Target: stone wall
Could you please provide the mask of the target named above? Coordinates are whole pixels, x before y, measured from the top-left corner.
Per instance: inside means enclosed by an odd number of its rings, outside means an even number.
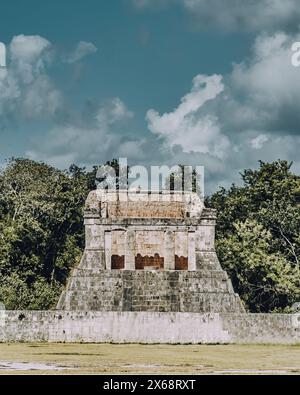
[[[101,217],[116,218],[170,218],[183,218],[187,216],[194,217],[200,217],[202,211],[204,207],[203,201],[196,193],[173,191],[138,191],[117,190],[119,191],[97,189],[90,192],[86,201],[85,210],[100,213]]]
[[[271,313],[267,314],[222,314],[222,329],[230,333],[231,341],[235,343],[277,343],[281,344],[290,343],[295,343],[300,344],[300,314],[274,314]]]
[[[110,218],[132,218],[130,217],[137,218],[184,218],[185,212],[185,204],[182,202],[173,202],[171,206],[169,202],[111,202],[107,207],[107,216]]]
[[[145,267],[151,266],[162,269],[164,269],[165,241],[165,232],[162,230],[136,230],[134,236],[134,243],[131,251],[135,258],[135,268],[140,270]],[[110,241],[111,268],[114,269],[119,269],[124,268],[125,264],[126,244],[126,230],[112,230],[110,233],[111,243]],[[174,266],[179,270],[188,270],[188,241],[189,233],[186,231],[178,231],[174,233],[174,249],[173,254],[178,263]]]
[[[300,344],[300,314],[289,315],[285,314],[221,314],[213,313],[201,314],[197,313],[121,312],[98,312],[34,311],[7,311],[5,319],[0,326],[0,342],[14,342],[18,341],[29,342],[82,342],[97,343],[101,342],[124,343],[174,343],[178,344],[199,343],[238,343],[257,344],[261,343],[268,344]]]

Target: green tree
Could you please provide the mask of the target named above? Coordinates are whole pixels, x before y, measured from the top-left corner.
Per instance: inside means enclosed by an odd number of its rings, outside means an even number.
[[[91,187],[91,174],[75,166],[70,167],[70,171],[61,171],[43,163],[39,163],[25,159],[12,159],[2,171],[0,177],[0,298],[8,308],[48,308],[54,306],[71,269],[78,260],[84,245],[84,234],[82,209],[87,195]]]
[[[233,282],[234,286],[238,291],[241,297],[251,311],[260,312],[276,311],[290,305],[300,298],[300,271],[298,266],[288,261],[286,257],[279,252],[276,253],[272,252],[272,233],[255,221],[247,220],[244,222],[236,222],[233,225],[235,231],[217,242],[218,252]]]
[[[242,174],[243,186],[232,185],[228,190],[221,188],[206,200],[207,206],[218,209],[217,235],[216,248],[223,267],[232,275],[235,289],[243,298],[251,311],[274,311],[288,309],[291,304],[299,299],[299,294],[296,290],[300,288],[299,277],[300,236],[300,212],[299,199],[300,177],[291,172],[291,163],[279,160],[273,163],[260,162],[259,170],[245,170]],[[269,268],[269,275],[273,277],[273,283],[263,272]],[[254,261],[256,269],[250,273],[247,268],[253,264]],[[248,242],[252,227],[253,237],[252,242]],[[278,277],[277,283],[274,277],[276,272]],[[278,285],[284,283],[284,288]]]

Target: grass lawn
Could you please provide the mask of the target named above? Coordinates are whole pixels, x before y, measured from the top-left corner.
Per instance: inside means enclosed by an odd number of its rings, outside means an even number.
[[[29,344],[23,343],[11,343],[9,344],[0,344],[0,374],[21,374],[120,374],[199,374],[214,373],[233,374],[242,373],[251,374],[255,373],[268,374],[282,373],[287,374],[300,374],[300,345],[172,345],[151,345],[129,344],[125,345],[107,344],[62,344],[40,343]],[[50,370],[54,368],[58,370]]]

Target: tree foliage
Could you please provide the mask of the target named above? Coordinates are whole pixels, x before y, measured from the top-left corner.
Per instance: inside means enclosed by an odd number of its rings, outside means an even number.
[[[61,171],[43,163],[39,163],[25,159],[14,159],[9,161],[0,175],[0,298],[8,309],[22,309],[50,308],[54,306],[72,267],[78,262],[81,252],[84,247],[84,235],[82,210],[87,193],[93,186],[93,175],[75,166],[71,166],[70,171]]]
[[[265,163],[261,161],[258,170],[245,170],[242,174],[243,186],[232,185],[228,190],[221,188],[207,199],[206,205],[218,209],[217,237],[216,246],[219,257],[224,268],[232,278],[235,290],[239,293],[250,310],[254,312],[260,312],[288,310],[292,304],[300,299],[300,192],[300,177],[291,172],[291,163],[279,160],[273,163]]]
[[[58,170],[48,165],[25,159],[11,159],[0,174],[0,301],[4,303],[7,309],[47,309],[55,306],[72,268],[79,262],[84,246],[83,208],[88,192],[95,188],[97,168],[89,172],[74,165],[67,171]],[[218,209],[216,248],[222,265],[232,278],[235,291],[239,293],[251,312],[288,311],[293,302],[300,301],[300,178],[291,172],[291,164],[283,160],[272,163],[261,162],[258,170],[247,169],[241,174],[243,183],[241,186],[232,185],[228,190],[221,188],[206,200],[206,205]],[[118,164],[116,159],[106,163],[115,168],[118,176]],[[176,174],[172,175],[175,181]]]

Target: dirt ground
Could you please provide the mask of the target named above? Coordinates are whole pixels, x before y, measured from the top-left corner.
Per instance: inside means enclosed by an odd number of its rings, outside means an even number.
[[[125,345],[109,344],[62,344],[40,343],[30,344],[20,343],[0,344],[0,374],[300,374],[300,345],[185,345],[151,345],[129,344]]]

